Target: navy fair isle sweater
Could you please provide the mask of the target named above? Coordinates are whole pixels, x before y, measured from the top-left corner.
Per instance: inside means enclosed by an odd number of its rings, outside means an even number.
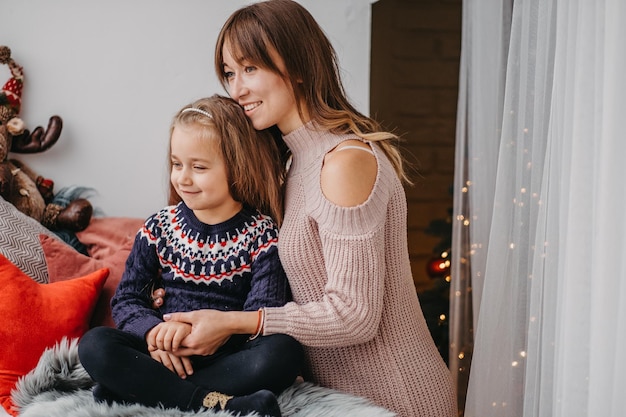
[[[147,219],[143,227],[137,234],[120,283],[111,302],[113,318],[118,328],[144,338],[147,332],[162,321],[162,314],[206,309],[254,311],[262,307],[281,306],[291,299],[287,279],[279,260],[277,246],[278,230],[272,219],[246,206],[232,218],[220,224],[210,225],[200,222],[191,210],[182,202],[177,205],[164,208]],[[152,307],[151,291],[161,285],[166,293],[163,306],[157,310]]]

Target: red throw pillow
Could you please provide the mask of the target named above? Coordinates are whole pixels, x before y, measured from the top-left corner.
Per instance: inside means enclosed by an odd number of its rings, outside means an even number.
[[[11,392],[20,377],[31,371],[36,365],[41,355],[45,349],[53,346],[64,337],[75,338],[82,336],[88,329],[90,320],[94,307],[108,275],[108,269],[105,268],[75,279],[48,284],[40,284],[25,274],[5,257],[0,254],[0,287],[3,295],[0,305],[0,316],[2,320],[0,327],[0,344],[2,352],[0,356],[0,404],[13,416],[18,412],[12,408]]]
[[[90,324],[91,327],[102,326],[115,327],[111,314],[110,300],[113,296],[120,281],[125,268],[125,263],[134,242],[129,238],[114,251],[107,251],[107,256],[102,259],[97,259],[83,255],[67,244],[63,242],[45,235],[40,235],[39,237],[46,261],[50,283],[63,281],[87,274],[105,267],[109,269],[110,273],[99,298]]]
[[[127,246],[130,239],[131,247],[137,233],[142,227],[145,219],[120,217],[102,217],[100,218],[93,218],[86,229],[75,234],[80,242],[85,245],[90,256],[96,259],[106,260],[111,256],[115,255],[118,250]]]

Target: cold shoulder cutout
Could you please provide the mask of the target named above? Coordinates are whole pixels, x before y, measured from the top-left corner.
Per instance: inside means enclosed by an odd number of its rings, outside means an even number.
[[[341,207],[355,207],[365,202],[371,195],[377,175],[377,162],[375,154],[368,145],[344,145],[355,141],[347,140],[331,150],[325,155],[320,175],[320,184],[324,197],[334,204]]]

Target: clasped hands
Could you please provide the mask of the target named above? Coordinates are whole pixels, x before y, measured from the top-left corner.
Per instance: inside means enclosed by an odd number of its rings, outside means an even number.
[[[184,378],[193,373],[193,369],[190,357],[195,355],[206,356],[212,354],[229,339],[230,333],[221,325],[220,315],[226,314],[217,310],[198,310],[190,312],[165,314],[164,321],[153,328],[146,334],[146,340],[151,357],[161,363],[173,372]]]
[[[193,367],[189,356],[181,355],[176,352],[181,346],[181,341],[191,333],[191,325],[179,322],[163,322],[152,328],[147,334],[146,340],[150,356],[184,379],[193,373]]]

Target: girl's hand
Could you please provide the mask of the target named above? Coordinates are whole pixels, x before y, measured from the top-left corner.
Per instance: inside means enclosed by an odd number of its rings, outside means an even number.
[[[181,346],[182,341],[191,333],[191,325],[181,322],[162,322],[149,331],[146,337],[149,351],[161,350],[173,353],[175,353]]]
[[[197,310],[192,312],[165,314],[164,319],[168,325],[174,323],[183,324],[191,327],[191,331],[182,341],[176,354],[186,356],[197,355],[206,356],[215,353],[230,337],[232,333],[228,327],[227,315],[232,313],[215,310]]]
[[[192,364],[189,358],[184,356],[177,356],[170,352],[165,351],[161,350],[154,350],[150,352],[151,357],[165,366],[171,371],[179,375],[183,379],[192,374],[193,370]]]

